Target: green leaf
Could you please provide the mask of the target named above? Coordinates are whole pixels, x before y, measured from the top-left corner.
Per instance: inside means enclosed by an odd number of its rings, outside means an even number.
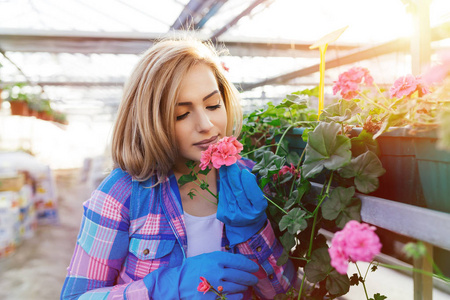
[[[305,218],[306,212],[304,211],[300,208],[296,207],[283,216],[279,223],[279,227],[281,231],[288,230],[288,232],[295,235],[299,231],[304,230],[307,226],[307,222]]]
[[[334,104],[330,105],[325,108],[320,116],[320,121],[332,121],[336,122],[341,123],[351,118],[356,114],[361,112],[361,110],[356,103],[352,101],[348,101],[341,99],[340,101]]]
[[[352,147],[351,149],[353,157],[356,157],[364,153],[369,150],[373,152],[378,156],[380,155],[380,151],[379,146],[377,140],[373,140],[373,134],[364,130],[362,130],[360,134],[356,137],[351,138]]]
[[[339,273],[335,270],[331,271],[327,278],[326,283],[326,287],[330,294],[331,294],[335,296],[342,295],[346,294],[349,290],[350,286],[350,282],[348,277],[347,275],[343,275]]]
[[[297,166],[299,162],[300,158],[299,154],[297,152],[291,151],[286,157],[286,161],[289,166],[291,163],[295,166]]]
[[[299,95],[303,95],[310,96],[318,97],[319,93],[319,86],[317,86],[312,89],[305,89],[301,91],[294,92],[293,94]]]
[[[338,135],[340,128],[339,124],[335,123],[331,123],[321,122],[315,129],[313,132],[309,132],[308,142],[306,149],[305,159],[302,170],[305,177],[310,178],[321,172],[323,168],[331,170],[336,170],[344,166],[350,162],[351,158],[351,143],[349,137],[342,135]]]
[[[356,187],[360,192],[365,193],[370,193],[374,191],[378,188],[379,184],[378,177],[384,174],[386,171],[382,166],[381,162],[377,155],[371,151],[368,151],[355,158],[351,159],[351,163],[337,171],[341,176],[345,178],[350,178],[354,177],[354,182]]]
[[[373,300],[382,300],[387,299],[387,297],[383,295],[382,295],[379,293],[375,294],[374,293],[374,297]]]
[[[287,263],[289,259],[289,253],[284,249],[282,253],[278,259],[277,261],[277,265],[280,266],[281,266]]]
[[[333,269],[333,268],[330,264],[330,258],[327,247],[323,247],[315,250],[312,253],[310,261],[306,265],[304,269],[309,282],[315,283],[324,280]]]
[[[280,241],[286,251],[290,252],[291,250],[295,245],[296,244],[294,235],[288,232],[286,232],[281,236]]]
[[[200,188],[203,190],[204,190],[208,189],[209,185],[207,182],[202,180],[200,184]]]
[[[417,259],[425,255],[427,251],[425,245],[421,242],[419,242],[415,243],[411,242],[409,243],[408,243],[404,246],[403,250],[407,256],[407,257],[411,257],[415,259]]]
[[[199,169],[198,174],[206,175],[204,176],[208,175],[208,173],[212,170],[209,168],[204,169],[206,170],[200,170]]]
[[[193,161],[191,160],[190,160],[185,163],[188,168],[190,169],[194,169],[197,164]]]
[[[355,188],[353,187],[346,188],[342,187],[337,187],[330,193],[330,197],[324,201],[321,207],[323,217],[328,220],[336,220],[335,222],[338,227],[343,228],[347,222],[351,220],[361,221],[360,213],[361,205],[361,201],[357,198],[353,197],[355,192]]]
[[[285,162],[285,158],[279,156],[270,151],[264,151],[261,159],[253,168],[252,172],[256,173],[257,172],[262,176],[269,176],[278,172],[284,164]]]
[[[188,193],[188,197],[189,196],[191,200],[197,195],[194,193],[195,189],[190,189],[192,190]]]
[[[191,182],[196,180],[196,176],[191,172],[190,174],[186,174],[181,176],[178,181],[178,183],[180,186],[180,187],[187,183]]]

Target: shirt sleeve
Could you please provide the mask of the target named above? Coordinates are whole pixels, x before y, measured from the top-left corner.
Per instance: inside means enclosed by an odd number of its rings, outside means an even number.
[[[274,299],[276,294],[286,293],[289,288],[293,285],[296,278],[295,268],[290,260],[285,264],[280,266],[277,265],[277,261],[283,252],[283,247],[280,242],[276,239],[274,232],[269,221],[267,225],[258,233],[253,236],[247,241],[236,245],[237,252],[244,255],[257,263],[260,267],[259,271],[255,274],[259,279],[258,283],[254,288],[255,291],[261,299]]]
[[[117,284],[117,280],[124,261],[128,254],[129,236],[128,232],[129,222],[129,214],[128,210],[132,186],[131,177],[119,169],[115,169],[92,194],[90,199],[84,203],[84,213],[73,256],[71,260],[61,294],[61,299],[148,299],[148,291],[142,279],[126,284]]]

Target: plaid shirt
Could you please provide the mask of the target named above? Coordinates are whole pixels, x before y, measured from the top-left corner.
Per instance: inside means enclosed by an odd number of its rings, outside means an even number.
[[[92,194],[90,199],[84,203],[84,214],[72,259],[68,269],[68,273],[62,290],[61,299],[149,299],[149,292],[142,279],[151,272],[159,268],[179,266],[186,257],[187,245],[187,237],[179,191],[175,176],[172,173],[166,181],[152,188],[156,180],[155,176],[144,182],[133,180],[129,174],[119,169],[115,169]],[[276,263],[284,249],[275,237],[269,221],[266,227],[247,241],[230,248],[224,231],[222,238],[222,251],[242,254],[260,265],[260,269],[255,275],[259,278],[259,282],[253,289],[261,299],[272,299],[276,294],[285,292],[291,286],[295,273],[291,262],[279,267]],[[252,168],[254,162],[242,159],[237,164],[242,168]],[[161,295],[160,299],[168,299],[166,295]],[[247,291],[251,296],[251,289]]]

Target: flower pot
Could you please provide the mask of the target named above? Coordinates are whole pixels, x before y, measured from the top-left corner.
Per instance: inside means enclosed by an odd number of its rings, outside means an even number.
[[[419,133],[414,140],[414,144],[415,156],[417,163],[420,180],[426,202],[428,208],[445,212],[450,213],[450,203],[449,199],[450,191],[450,151],[437,149],[436,145],[437,141],[437,135],[435,130],[427,132]]]
[[[27,116],[29,115],[28,110],[28,106],[26,102],[24,101],[12,101],[10,102],[11,108],[11,113],[12,115]]]
[[[0,88],[0,109],[1,111],[2,106],[3,98],[2,100],[2,95],[1,95],[3,90]]]
[[[40,111],[39,113],[38,111],[38,115],[37,117],[42,120],[49,121],[53,120],[52,119],[51,114],[48,114],[50,113],[44,111]]]

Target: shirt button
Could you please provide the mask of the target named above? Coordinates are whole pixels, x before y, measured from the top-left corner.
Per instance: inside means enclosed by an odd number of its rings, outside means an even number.
[[[261,246],[258,246],[256,249],[257,252],[261,252],[262,249]]]
[[[229,245],[225,245],[225,249],[228,250],[230,250],[231,249]]]
[[[143,254],[145,255],[149,254],[149,249],[145,249],[144,251],[143,249]]]
[[[272,274],[271,275],[270,273],[269,278],[271,281],[274,277],[274,275]]]

